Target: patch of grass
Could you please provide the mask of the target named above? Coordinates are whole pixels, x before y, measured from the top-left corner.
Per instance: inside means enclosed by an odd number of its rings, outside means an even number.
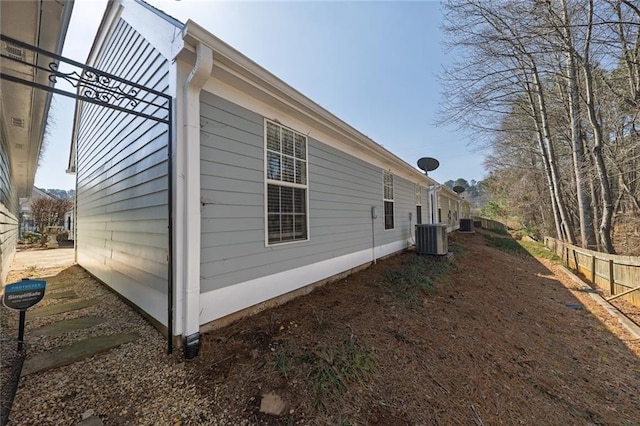
[[[275,355],[274,359],[272,360],[271,365],[274,369],[285,377],[288,377],[288,372],[291,366],[291,357],[286,350]]]
[[[485,229],[485,230],[495,234],[502,235],[510,235],[507,229],[505,228],[492,228],[494,229],[482,228]]]
[[[512,255],[525,256],[529,255],[538,258],[543,258],[555,261],[560,261],[559,257],[545,247],[542,243],[517,240],[508,238],[494,237],[490,235],[484,235],[485,242],[488,246],[493,247]]]
[[[455,268],[455,264],[449,260],[441,257],[431,256],[413,256],[403,263],[402,268],[389,271],[385,276],[385,283],[387,283],[393,295],[412,303],[421,303],[421,292],[432,290],[437,283],[445,281],[444,276],[446,272]],[[451,245],[452,251],[456,254],[462,253],[461,246]]]
[[[315,357],[310,376],[313,381],[314,393],[319,403],[327,396],[339,397],[348,387],[352,383],[360,383],[366,380],[375,368],[375,357],[372,353],[361,348],[353,339],[349,338],[339,346],[324,348],[314,353]]]
[[[496,237],[489,235],[485,234],[484,237],[486,245],[500,250],[509,254],[516,255],[527,255],[528,253],[521,245],[518,241],[510,238],[506,238]]]
[[[348,389],[350,384],[364,382],[375,369],[375,357],[373,353],[363,348],[351,336],[342,342],[326,347],[311,349],[305,348],[296,350],[289,345],[274,356],[271,366],[285,377],[293,373],[292,369],[297,367],[306,370],[305,376],[310,380],[310,385],[318,405],[325,406],[325,397],[338,398]]]
[[[556,262],[560,262],[562,260],[557,255],[547,248],[544,244],[537,242],[520,241],[520,243],[525,250],[531,255],[537,258],[542,258],[551,260]]]

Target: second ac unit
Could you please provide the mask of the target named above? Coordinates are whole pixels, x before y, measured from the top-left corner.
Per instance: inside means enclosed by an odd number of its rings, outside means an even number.
[[[422,255],[446,255],[448,251],[448,243],[447,224],[421,224],[415,226],[416,253]]]

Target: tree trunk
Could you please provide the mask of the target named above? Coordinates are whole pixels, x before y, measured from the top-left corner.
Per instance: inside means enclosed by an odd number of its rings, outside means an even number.
[[[587,107],[589,120],[594,134],[594,140],[593,155],[595,162],[596,173],[600,184],[600,189],[602,200],[602,216],[598,230],[603,249],[608,253],[615,253],[611,237],[611,231],[613,211],[613,204],[610,185],[602,151],[603,143],[603,133],[600,119],[596,113],[595,98],[589,53],[590,45],[592,17],[593,15],[593,0],[589,0],[589,24],[585,46],[585,53],[583,56],[583,73],[585,84],[586,103]]]
[[[562,226],[558,237],[571,244],[575,244],[575,236],[569,222],[567,211],[560,189],[560,182],[557,164],[555,157],[555,152],[551,140],[546,107],[543,89],[535,65],[533,65],[532,73],[537,103],[531,99],[533,111],[537,110],[540,121],[536,126],[539,124],[539,136],[542,140],[540,144],[543,155],[546,159],[545,168],[548,168],[548,178],[550,182],[552,193],[552,200],[557,208],[557,212]]]
[[[571,140],[574,171],[577,195],[578,212],[581,240],[581,246],[587,248],[593,246],[594,240],[594,235],[592,231],[592,220],[589,208],[589,199],[586,188],[584,175],[585,171],[585,161],[584,148],[581,136],[581,127],[579,101],[578,79],[576,70],[575,57],[567,9],[566,0],[563,0],[562,4],[563,8],[563,22],[562,28],[564,47],[566,80],[568,92],[568,104],[571,127]]]

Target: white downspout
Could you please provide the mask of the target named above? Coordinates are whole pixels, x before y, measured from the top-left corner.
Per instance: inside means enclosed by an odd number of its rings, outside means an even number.
[[[184,228],[183,262],[184,266],[183,295],[183,324],[184,350],[185,358],[190,359],[196,356],[199,350],[200,284],[201,217],[200,174],[200,91],[210,77],[213,66],[213,50],[199,42],[196,47],[196,61],[193,69],[187,78],[183,88],[184,110],[184,135],[183,142],[185,150],[183,167],[185,179]]]
[[[438,195],[441,185],[435,184],[430,187],[431,209],[431,224],[435,224],[439,223],[438,213],[439,203]]]

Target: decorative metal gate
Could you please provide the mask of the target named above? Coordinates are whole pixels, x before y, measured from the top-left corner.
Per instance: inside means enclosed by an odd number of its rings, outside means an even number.
[[[6,72],[0,72],[1,79],[24,85],[120,111],[168,125],[168,278],[168,315],[167,322],[168,334],[167,351],[170,355],[173,351],[173,219],[172,206],[173,202],[172,179],[173,98],[169,95],[116,76],[1,34],[2,48],[0,56],[5,63]],[[25,79],[20,75],[20,70],[26,67],[47,76],[51,85],[47,85]],[[152,113],[144,112],[151,109]],[[12,67],[6,67],[9,63]]]

